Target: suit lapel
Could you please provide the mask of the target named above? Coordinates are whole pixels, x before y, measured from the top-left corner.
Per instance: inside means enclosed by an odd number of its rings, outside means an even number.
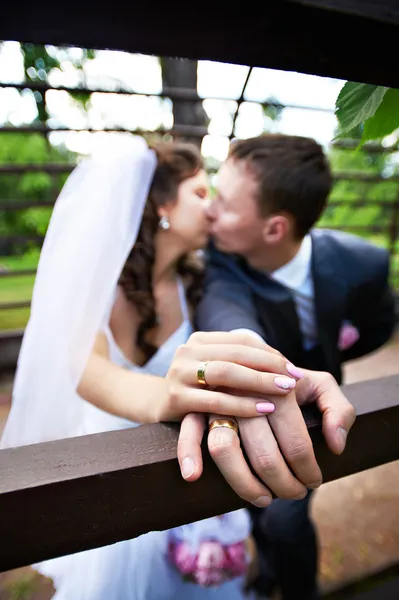
[[[339,351],[337,346],[340,327],[344,318],[347,294],[347,285],[340,275],[340,257],[336,255],[328,237],[322,230],[314,230],[312,234],[312,272],[314,288],[316,317],[320,344],[324,352],[330,370],[338,368],[340,361]]]
[[[347,285],[340,275],[342,257],[338,256],[327,232],[319,229],[311,232],[312,242],[312,271],[315,299],[315,308],[320,342],[329,370],[334,373],[339,372],[340,356],[337,346],[339,330],[345,315],[347,292]],[[221,254],[218,261],[248,285],[252,291],[260,322],[267,336],[267,341],[294,362],[303,355],[303,347],[298,318],[292,294],[287,288],[258,271],[253,269],[242,259]]]
[[[255,270],[246,265],[245,269],[251,282],[251,286],[254,292],[254,299],[261,322],[264,329],[267,333],[267,341],[292,360],[302,351],[302,340],[297,312],[292,294],[288,289],[261,272]]]

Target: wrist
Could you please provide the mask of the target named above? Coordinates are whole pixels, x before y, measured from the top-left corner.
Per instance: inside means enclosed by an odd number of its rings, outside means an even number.
[[[169,398],[169,381],[164,377],[151,376],[151,384],[148,389],[148,399],[146,403],[147,407],[146,414],[146,423],[156,423],[174,420],[171,417]]]
[[[133,422],[141,424],[150,424],[160,422],[163,416],[166,392],[167,388],[165,378],[146,374],[141,374],[139,379],[131,372],[125,371],[124,376],[117,379],[119,384],[115,386],[113,392],[119,399],[124,418]]]

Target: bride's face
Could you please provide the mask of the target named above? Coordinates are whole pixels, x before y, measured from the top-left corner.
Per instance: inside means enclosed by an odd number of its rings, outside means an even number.
[[[209,231],[209,221],[207,215],[207,210],[210,201],[209,196],[209,189],[208,178],[205,170],[201,170],[194,176],[183,181],[178,188],[178,193],[176,202],[167,209],[167,214],[170,224],[170,232],[179,240],[186,251],[192,251],[204,247],[207,243]]]

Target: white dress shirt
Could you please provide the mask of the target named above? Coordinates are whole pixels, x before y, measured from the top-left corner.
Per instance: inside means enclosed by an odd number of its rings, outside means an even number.
[[[287,288],[292,292],[295,304],[304,346],[305,349],[309,349],[318,344],[318,333],[314,301],[314,288],[311,268],[312,252],[312,243],[311,236],[307,235],[303,240],[301,245],[297,253],[293,259],[280,268],[267,275]],[[245,331],[243,328],[235,331]]]
[[[309,234],[303,240],[299,250],[292,260],[280,268],[269,274],[271,278],[292,291],[295,303],[304,345],[305,349],[309,349],[318,344],[318,333],[314,300],[314,287],[311,267],[312,255],[312,240]]]

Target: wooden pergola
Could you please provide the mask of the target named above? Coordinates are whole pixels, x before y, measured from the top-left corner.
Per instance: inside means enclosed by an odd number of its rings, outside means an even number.
[[[273,2],[230,2],[224,5],[205,2],[189,6],[176,3],[152,3],[115,1],[98,5],[92,2],[60,5],[44,0],[39,5],[35,3],[3,3],[0,27],[0,39],[60,45],[73,45],[92,48],[122,50],[164,56],[171,56],[210,60],[295,71],[395,87],[399,80],[396,64],[399,17],[399,4],[393,0],[277,0]]]

